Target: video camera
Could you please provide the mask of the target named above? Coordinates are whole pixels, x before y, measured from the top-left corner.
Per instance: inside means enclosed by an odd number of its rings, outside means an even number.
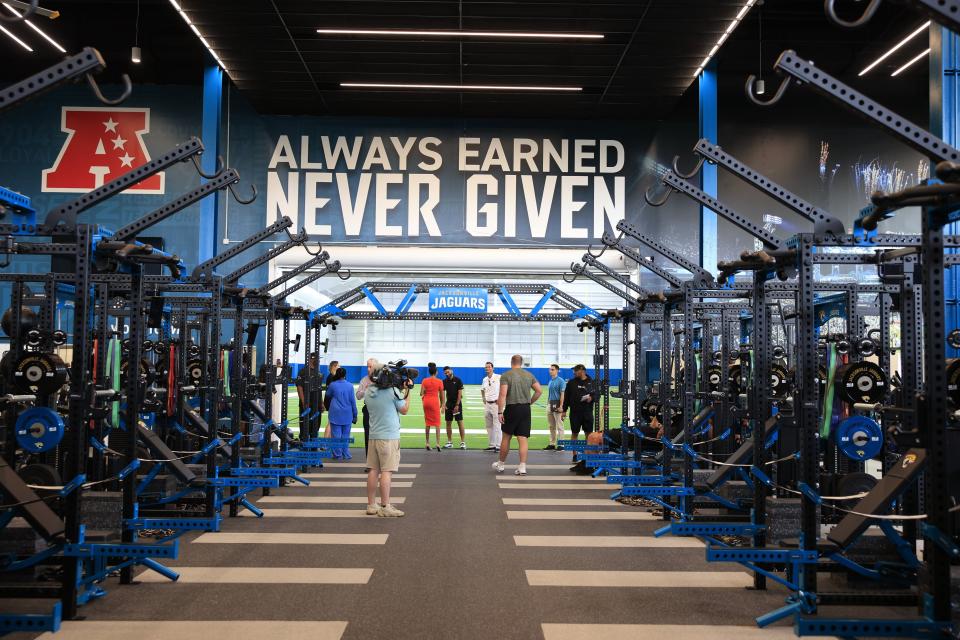
[[[391,388],[403,389],[407,387],[408,380],[411,383],[419,377],[419,371],[414,368],[406,368],[407,360],[396,360],[398,361],[388,363],[372,374],[371,381],[376,387],[384,389]]]

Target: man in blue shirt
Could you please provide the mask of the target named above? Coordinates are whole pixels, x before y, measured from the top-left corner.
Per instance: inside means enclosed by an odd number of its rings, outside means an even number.
[[[403,391],[393,388],[380,388],[373,384],[369,384],[364,393],[364,403],[369,414],[370,424],[369,432],[370,438],[366,465],[368,469],[367,485],[368,503],[366,515],[377,515],[381,517],[402,517],[405,513],[389,503],[392,473],[399,471],[400,455],[400,415],[406,415],[409,409],[409,390],[413,383],[409,381]],[[379,475],[381,503],[378,507],[375,499]],[[377,377],[375,371],[371,378]]]
[[[550,432],[550,443],[543,449],[548,450],[563,450],[563,446],[556,443],[563,437],[563,406],[566,381],[559,377],[559,364],[550,364],[549,371],[551,380],[548,384],[548,397],[547,420]]]
[[[350,438],[351,425],[356,423],[358,413],[353,385],[346,378],[346,370],[341,368],[335,371],[332,381],[328,383],[325,399],[327,403],[328,413],[328,420],[332,437],[346,439]],[[335,460],[352,460],[349,445],[333,447],[332,453]]]

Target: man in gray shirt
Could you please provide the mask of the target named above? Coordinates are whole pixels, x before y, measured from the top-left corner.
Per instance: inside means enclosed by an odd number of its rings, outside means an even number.
[[[522,368],[523,358],[519,354],[511,357],[511,370],[500,375],[500,390],[498,402],[499,418],[503,435],[498,460],[491,465],[498,474],[504,472],[504,464],[510,449],[511,437],[517,436],[520,463],[514,474],[522,476],[527,475],[526,464],[528,449],[528,440],[531,430],[531,405],[539,398],[542,392],[540,384],[532,374]]]

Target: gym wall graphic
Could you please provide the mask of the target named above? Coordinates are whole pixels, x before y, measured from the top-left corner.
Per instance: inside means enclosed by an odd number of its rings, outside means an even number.
[[[652,131],[651,124],[610,124],[477,121],[439,121],[264,117],[259,120],[265,133],[257,143],[261,147],[248,156],[261,164],[238,166],[242,175],[256,176],[264,196],[265,217],[259,222],[272,223],[278,215],[286,215],[320,242],[398,245],[585,247],[638,209],[643,197],[637,178]]]

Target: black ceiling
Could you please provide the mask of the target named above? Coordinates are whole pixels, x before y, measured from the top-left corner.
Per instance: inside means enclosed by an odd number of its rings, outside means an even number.
[[[180,0],[181,5],[224,61],[235,84],[261,112],[330,115],[526,117],[531,118],[661,118],[668,115],[691,84],[694,71],[743,4],[743,0],[338,0]],[[98,47],[108,62],[107,80],[129,71],[135,83],[199,83],[206,51],[167,0],[42,0],[42,5],[61,10],[60,19],[36,21],[71,52],[85,45]],[[841,78],[855,78],[858,70],[923,21],[921,17],[888,2],[866,29],[845,30],[828,23],[819,0],[767,0],[762,7],[755,7],[720,52],[721,77],[741,77],[760,68],[759,15],[763,16],[763,68],[768,70],[781,49],[793,48]],[[587,42],[471,41],[319,36],[317,27],[524,30],[603,33],[604,40]],[[346,90],[337,86],[343,81],[490,84],[550,84],[585,87],[581,94],[482,93]],[[37,51],[31,55],[0,37],[0,55],[17,63],[0,65],[0,81],[13,81],[56,61],[59,54],[27,31]],[[888,73],[905,60],[900,55],[857,82],[860,89],[903,94],[903,87],[921,88],[927,67],[921,63],[892,83]],[[128,61],[135,36],[143,49],[144,63],[135,66]],[[139,3],[139,36],[134,35]],[[857,10],[863,3],[845,2]],[[903,55],[916,52],[905,46]]]

